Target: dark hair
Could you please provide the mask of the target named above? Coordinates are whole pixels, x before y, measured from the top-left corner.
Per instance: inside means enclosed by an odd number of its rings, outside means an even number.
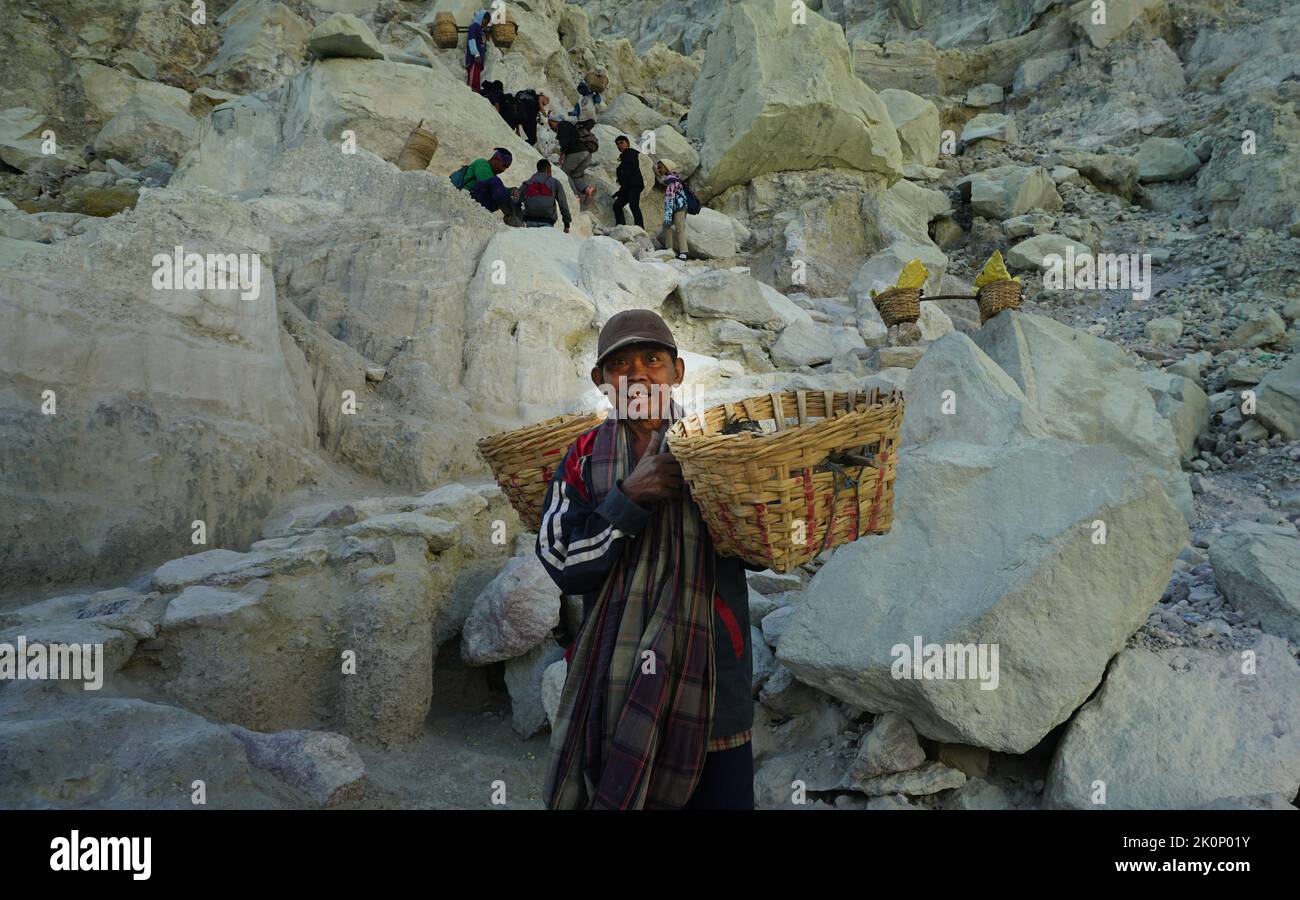
[[[551,163],[547,158],[543,157],[538,160],[536,167],[537,172],[550,171],[551,169]]]
[[[615,139],[616,143],[620,141],[626,142],[630,144],[630,139],[626,135],[620,134]]]

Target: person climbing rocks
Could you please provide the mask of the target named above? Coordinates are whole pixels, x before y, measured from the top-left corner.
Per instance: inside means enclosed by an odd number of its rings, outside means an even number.
[[[502,115],[511,129],[518,134],[521,128],[524,137],[530,145],[537,146],[537,131],[539,120],[547,114],[549,98],[546,94],[530,89],[525,89],[512,94],[503,94],[499,107]]]
[[[484,24],[489,14],[487,10],[481,10],[476,12],[468,29],[465,60],[464,65],[467,71],[467,83],[473,91],[480,92],[480,80],[484,67],[486,55],[486,36]]]
[[[506,95],[504,89],[504,84],[500,81],[481,81],[480,94],[489,101],[502,117],[508,121],[503,105],[503,101]]]
[[[519,198],[522,220],[525,227],[555,227],[557,205],[563,221],[563,228],[566,233],[570,232],[571,217],[563,187],[559,181],[552,176],[552,167],[549,160],[543,158],[538,161],[536,173],[521,185],[519,191]]]
[[[579,98],[572,111],[568,116],[568,120],[588,129],[594,128],[597,114],[605,108],[602,95],[598,92],[592,90],[585,81],[580,81],[577,86]]]
[[[678,165],[672,159],[662,158],[656,163],[656,173],[663,180],[665,191],[663,225],[658,239],[666,249],[672,249],[680,260],[687,259],[686,219],[687,213],[687,189],[678,172]]]
[[[512,155],[506,148],[497,147],[490,159],[478,158],[452,175],[453,184],[469,192],[470,196],[490,212],[503,211],[503,218],[508,222],[516,217],[515,198],[511,191],[505,187],[499,176],[512,165]]]
[[[686,489],[680,465],[665,444],[666,429],[686,412],[667,392],[684,381],[685,367],[670,329],[654,311],[633,308],[611,316],[599,333],[592,380],[613,402],[614,410],[605,421],[575,439],[548,485],[534,551],[562,593],[583,596],[583,623],[566,653],[567,674],[554,721],[543,798],[549,809],[754,809],[752,657],[746,571],[762,568],[717,553],[699,509]]]
[[[644,189],[644,181],[640,167],[640,153],[632,147],[629,138],[625,135],[619,135],[615,140],[615,144],[619,151],[619,160],[616,171],[616,177],[619,187],[613,198],[613,211],[616,225],[626,224],[622,206],[626,205],[630,207],[635,225],[644,227],[643,215],[639,203],[639,198]]]
[[[595,193],[595,187],[587,185],[585,175],[595,149],[592,145],[589,131],[584,135],[577,125],[567,120],[559,113],[552,113],[548,118],[548,125],[556,135],[560,150],[559,163],[562,169],[569,177],[579,195],[579,205],[593,197]]]

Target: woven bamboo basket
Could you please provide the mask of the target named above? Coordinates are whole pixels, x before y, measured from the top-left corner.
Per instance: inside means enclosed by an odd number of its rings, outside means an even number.
[[[890,288],[876,295],[872,300],[881,315],[883,321],[886,326],[919,321],[922,288]]]
[[[436,151],[439,143],[437,136],[432,132],[424,128],[424,119],[421,119],[408,137],[399,154],[396,164],[400,171],[420,171],[425,170]]]
[[[511,47],[517,35],[518,26],[508,12],[503,21],[490,25],[490,33],[492,42],[496,44],[504,51]]]
[[[459,41],[459,31],[452,13],[443,11],[436,13],[432,28],[432,36],[436,45],[443,49],[451,49],[456,47]]]
[[[587,73],[584,80],[588,87],[593,91],[597,93],[602,93],[608,86],[608,75],[603,71],[597,69]]]
[[[893,487],[903,408],[903,395],[896,391],[883,396],[879,389],[872,392],[786,391],[719,405],[679,420],[668,431],[668,442],[719,552],[785,573],[817,556],[824,549],[890,530],[892,523]],[[729,424],[748,419],[758,423],[765,432],[724,433]]]
[[[981,325],[994,316],[1007,309],[1018,309],[1021,304],[1021,287],[1018,283],[1010,281],[998,281],[987,284],[977,292],[977,302],[980,314],[980,321]]]
[[[605,410],[592,413],[563,415],[521,428],[489,436],[478,441],[478,450],[491,467],[497,482],[521,520],[529,530],[537,531],[540,525],[544,498],[550,480],[568,448],[578,436],[601,422],[606,416]]]

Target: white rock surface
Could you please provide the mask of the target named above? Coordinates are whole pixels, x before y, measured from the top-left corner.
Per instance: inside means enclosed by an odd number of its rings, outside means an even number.
[[[1254,647],[1253,669],[1248,671],[1242,653],[1183,648],[1154,652],[1140,648],[1125,649],[1111,664],[1101,691],[1076,714],[1056,750],[1044,795],[1044,805],[1053,808],[1186,809],[1233,797],[1275,793],[1291,796],[1300,786],[1300,670],[1280,639],[1265,635]],[[1098,803],[1098,780],[1104,784],[1104,805]]]

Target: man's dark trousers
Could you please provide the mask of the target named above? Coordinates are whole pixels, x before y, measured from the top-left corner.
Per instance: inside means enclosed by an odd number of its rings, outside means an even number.
[[[640,186],[636,186],[626,193],[622,187],[614,196],[613,200],[614,214],[616,225],[626,224],[622,206],[627,205],[631,208],[634,223],[638,226],[644,228],[644,223],[641,209],[639,205],[639,196],[643,188]]]
[[[707,753],[705,765],[696,788],[686,805],[685,809],[754,809],[754,773],[752,740],[738,747]]]

